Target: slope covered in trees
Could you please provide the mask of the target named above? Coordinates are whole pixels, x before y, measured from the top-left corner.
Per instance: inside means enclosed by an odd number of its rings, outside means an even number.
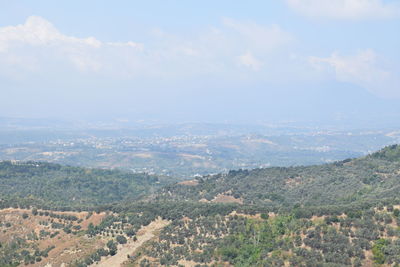
[[[130,266],[269,266],[333,266],[337,267],[348,266],[360,267],[365,266],[398,266],[400,262],[400,232],[399,228],[400,220],[398,206],[394,207],[390,205],[386,207],[362,209],[356,216],[351,212],[336,215],[328,213],[322,216],[310,218],[299,218],[292,213],[288,213],[254,216],[243,214],[217,215],[176,220],[162,230],[159,237],[134,255],[130,256]]]
[[[246,204],[254,204],[273,207],[283,206],[287,207],[302,206],[339,205],[367,201],[377,201],[398,198],[400,190],[400,146],[393,145],[373,154],[357,159],[350,159],[330,164],[312,166],[281,168],[275,167],[263,169],[230,171],[226,174],[221,174],[199,178],[189,186],[181,183],[168,186],[162,189],[158,198],[164,199],[207,201],[218,201],[218,196],[224,195],[241,201]]]
[[[50,259],[35,255],[47,254],[30,248],[31,244],[49,238],[58,231],[70,239],[74,236],[93,242],[100,239],[108,248],[90,251],[71,262],[72,266],[86,267],[107,257],[112,257],[125,242],[134,242],[143,227],[159,219],[169,223],[154,239],[128,255],[125,266],[332,266],[392,266],[400,263],[400,199],[398,193],[400,189],[400,146],[390,146],[366,157],[317,166],[232,171],[228,173],[202,177],[194,181],[163,186],[167,181],[148,175],[105,170],[68,167],[54,164],[30,162],[22,163],[1,162],[0,169],[2,207],[12,204],[33,208],[31,212],[23,211],[13,223],[8,221],[7,209],[0,225],[0,230],[11,237],[0,241],[0,263],[17,265],[23,262],[46,261]],[[20,225],[25,226],[28,217],[37,219],[44,236],[34,240],[26,239],[23,235],[17,254],[11,252],[13,231]],[[84,224],[89,216],[80,220],[75,216],[60,215],[31,207],[37,205],[57,209],[78,209],[96,211],[90,213],[104,218],[95,224]],[[57,247],[48,253],[56,254]],[[158,188],[159,192],[153,193],[152,189]]]
[[[396,198],[400,189],[400,146],[394,145],[375,153],[359,159],[350,159],[330,164],[294,167],[275,167],[262,169],[230,171],[229,173],[202,177],[191,183],[180,183],[168,185],[173,180],[144,174],[133,173],[116,170],[106,170],[64,166],[56,164],[37,162],[14,163],[7,161],[0,162],[0,187],[1,201],[12,200],[20,205],[24,203],[37,203],[44,204],[50,207],[87,207],[140,199],[149,197],[155,190],[160,189],[153,197],[159,201],[218,201],[221,196],[249,205],[254,205],[268,207],[279,207],[341,205],[357,202],[368,201],[377,201]]]
[[[64,166],[57,164],[38,162],[31,162],[17,163],[3,160],[0,164],[0,200],[5,206],[10,205],[27,205],[38,204],[49,207],[82,207],[113,203],[128,200],[135,200],[162,186],[166,182],[158,177],[145,174],[125,172],[126,171],[113,170],[93,169],[77,167]]]

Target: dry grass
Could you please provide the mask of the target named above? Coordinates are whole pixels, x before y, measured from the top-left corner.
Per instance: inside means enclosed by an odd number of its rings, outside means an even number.
[[[192,186],[196,186],[198,185],[198,181],[196,180],[187,180],[189,181],[184,181],[177,183],[181,185]]]
[[[57,231],[60,233],[52,238],[48,236],[35,240],[26,240],[30,246],[36,246],[42,250],[54,245],[56,247],[49,252],[48,258],[42,258],[41,262],[29,265],[37,267],[46,265],[55,267],[63,264],[67,265],[77,259],[82,258],[90,254],[99,248],[104,247],[104,241],[97,238],[88,238],[84,235],[80,234],[75,235],[66,233],[61,229],[52,229],[50,225],[50,221],[59,222],[62,220],[46,216],[32,215],[31,210],[9,208],[0,210],[0,221],[5,222],[10,222],[12,226],[6,229],[6,232],[0,235],[0,242],[6,242],[19,237],[24,239],[33,232],[38,236],[41,230],[52,233]],[[100,223],[105,214],[94,214],[86,221],[87,212],[56,212],[50,211],[55,214],[73,215],[83,220],[81,223],[67,221],[75,225],[80,225],[83,229],[91,222],[95,225]],[[22,215],[25,213],[29,215],[28,219],[23,219]],[[48,225],[39,224],[40,222],[48,221]]]
[[[118,251],[116,255],[105,258],[99,263],[93,266],[102,267],[118,267],[122,265],[127,259],[127,255],[131,255],[145,243],[155,237],[155,233],[169,224],[169,221],[163,220],[159,218],[148,225],[140,229],[137,234],[137,241],[129,240],[127,244],[119,245]]]
[[[222,194],[218,194],[213,200],[211,200],[212,202],[223,203],[236,203],[243,204],[243,200],[241,199],[237,199],[232,196]]]

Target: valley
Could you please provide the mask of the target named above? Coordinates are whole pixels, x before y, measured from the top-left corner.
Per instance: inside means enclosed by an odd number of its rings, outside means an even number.
[[[0,267],[400,267],[400,0],[321,0],[235,1],[225,0],[179,1],[20,0],[0,2]]]
[[[70,129],[32,128],[21,129],[6,123],[0,131],[0,156],[1,160],[24,161],[43,161],[81,167],[112,169],[122,169],[138,173],[146,173],[156,175],[169,176],[174,179],[186,180],[196,176],[225,172],[229,170],[263,168],[274,166],[285,167],[328,163],[348,158],[360,157],[388,145],[400,142],[400,136],[397,129],[376,130],[372,129],[339,131],[328,128],[308,127],[220,124],[191,124],[138,126],[130,128],[118,128],[99,126],[87,129],[74,128]]]

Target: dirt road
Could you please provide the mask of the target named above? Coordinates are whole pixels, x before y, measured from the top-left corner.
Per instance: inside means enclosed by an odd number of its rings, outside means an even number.
[[[145,227],[142,227],[138,232],[137,237],[137,241],[129,240],[127,244],[123,245],[122,248],[119,248],[117,254],[111,257],[104,258],[102,261],[97,264],[91,265],[98,267],[120,267],[122,263],[127,260],[127,255],[130,255],[147,241],[153,238],[156,231],[161,229],[166,226],[169,222],[165,220],[157,219]]]

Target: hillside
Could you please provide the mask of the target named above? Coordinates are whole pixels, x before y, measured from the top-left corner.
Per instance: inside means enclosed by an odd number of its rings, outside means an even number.
[[[57,164],[41,162],[19,162],[1,161],[0,166],[0,199],[3,207],[16,206],[38,205],[46,207],[80,207],[93,206],[118,202],[125,200],[135,200],[164,185],[167,181],[155,176],[145,174],[126,172],[128,171],[95,169],[76,167],[64,166]]]
[[[277,167],[249,170],[238,170],[227,173],[200,177],[195,180],[171,184],[175,179],[117,170],[108,170],[66,166],[51,163],[39,162],[16,162],[4,161],[0,162],[0,195],[4,208],[13,203],[21,206],[25,203],[44,205],[48,207],[63,207],[82,208],[148,198],[151,194],[158,201],[176,201],[231,202],[268,207],[342,205],[362,201],[390,199],[396,198],[400,189],[400,146],[393,145],[365,157],[322,165],[291,167]]]
[[[142,266],[200,266],[204,267],[231,266],[353,266],[392,266],[396,263],[400,265],[400,214],[400,204],[350,210],[345,209],[338,213],[327,213],[309,218],[298,217],[294,212],[258,212],[248,207],[226,204],[179,202],[159,202],[114,206],[106,212],[59,212],[40,210],[8,209],[0,210],[0,266],[44,266],[50,263],[54,266],[71,266],[75,267],[100,266]]]
[[[162,230],[159,236],[130,257],[129,266],[236,266],[240,267],[249,266],[295,266],[310,267],[317,266],[331,267],[392,266],[398,266],[400,262],[400,227],[399,206],[389,206],[385,207],[360,210],[357,216],[351,213],[343,213],[339,215],[326,214],[309,218],[298,218],[291,213],[281,214],[272,213],[251,215],[234,212],[226,216],[222,215],[191,218],[176,220]]]
[[[190,182],[174,184],[163,188],[158,198],[163,199],[205,201],[219,201],[224,198],[228,201],[249,204],[254,204],[273,207],[286,206],[310,206],[347,204],[357,202],[398,198],[400,189],[400,146],[393,145],[373,154],[357,159],[350,159],[330,164],[301,167],[294,167],[282,168],[276,167],[261,169],[232,171],[228,173],[202,177]]]
[[[0,176],[2,194],[2,206],[13,205],[21,208],[0,209],[0,266],[44,266],[49,262],[54,267],[63,265],[76,267],[99,266],[151,267],[160,266],[216,267],[221,266],[321,266],[325,267],[398,266],[400,262],[400,200],[398,195],[400,182],[400,146],[395,145],[383,149],[366,157],[317,166],[230,171],[229,173],[203,177],[162,187],[168,181],[152,176],[115,171],[69,167],[55,164],[30,162],[20,163],[2,162]],[[80,211],[61,212],[56,209]],[[42,209],[45,204],[53,210]]]

